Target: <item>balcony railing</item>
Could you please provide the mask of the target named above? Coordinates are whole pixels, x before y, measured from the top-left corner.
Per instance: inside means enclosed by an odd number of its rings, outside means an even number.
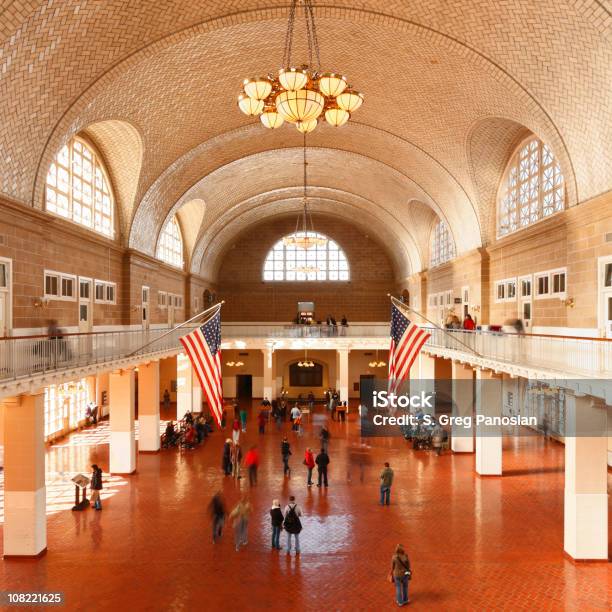
[[[190,330],[184,327],[167,333],[169,329],[131,330],[82,334],[66,334],[59,338],[44,336],[9,337],[0,339],[0,381],[18,380],[49,372],[107,363],[133,356],[146,356],[180,349],[179,338]],[[476,353],[482,357],[500,362],[515,363],[528,367],[556,372],[567,377],[573,375],[612,378],[612,340],[533,334],[522,335],[483,331],[443,330],[430,328],[431,337],[428,346],[459,351],[468,357]],[[324,325],[305,326],[276,324],[229,323],[222,326],[223,340],[244,340],[266,338],[364,338],[383,339],[389,336],[389,323],[360,323],[334,329]]]

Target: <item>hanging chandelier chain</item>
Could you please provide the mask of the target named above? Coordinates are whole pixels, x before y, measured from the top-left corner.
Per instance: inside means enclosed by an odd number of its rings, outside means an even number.
[[[316,71],[320,71],[321,67],[319,46],[313,7],[311,0],[305,0],[306,21],[308,22],[310,16],[310,27],[307,28],[310,34],[311,40],[309,39],[310,64],[312,68],[316,68]],[[312,53],[313,49],[316,57],[316,66],[313,65],[313,60]]]
[[[310,67],[319,71],[321,66],[320,57],[320,52],[317,34],[313,7],[311,0],[292,0],[289,11],[288,23],[286,33],[283,60],[283,67],[291,67],[291,59],[297,7],[298,1],[303,4],[306,34],[308,49],[308,59]]]
[[[297,5],[297,0],[292,0],[290,8],[289,13],[288,23],[286,32],[284,52],[283,59],[283,67],[287,67],[290,66],[293,37],[296,7]]]

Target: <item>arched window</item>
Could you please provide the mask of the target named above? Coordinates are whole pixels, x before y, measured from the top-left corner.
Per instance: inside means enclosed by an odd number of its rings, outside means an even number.
[[[511,159],[504,175],[499,195],[498,214],[498,237],[518,230],[564,209],[565,201],[564,178],[559,164],[550,148],[536,137],[531,137],[522,143]]]
[[[183,268],[183,249],[181,232],[175,215],[165,225],[160,235],[157,248],[157,258],[171,265],[179,268]]]
[[[322,239],[323,243],[306,249],[285,243],[286,239],[295,236],[304,236],[306,232],[298,232],[285,237],[277,242],[268,253],[264,266],[263,281],[348,281],[350,277],[348,261],[343,251],[336,242],[319,233],[308,232],[308,236],[311,236]]]
[[[456,255],[454,240],[445,222],[441,221],[436,224],[432,232],[430,251],[430,267],[435,267],[453,259]]]
[[[80,138],[74,138],[60,150],[50,167],[46,181],[45,207],[47,211],[65,218],[111,238],[114,236],[114,202],[109,180],[100,158],[93,148]]]

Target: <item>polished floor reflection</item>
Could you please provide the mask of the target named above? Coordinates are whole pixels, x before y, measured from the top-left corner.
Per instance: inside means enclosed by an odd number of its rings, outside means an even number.
[[[473,471],[473,456],[435,455],[427,451],[414,451],[401,439],[369,439],[362,447],[356,423],[330,423],[330,489],[307,488],[302,458],[305,446],[316,448],[323,415],[316,413],[299,438],[284,425],[292,445],[291,478],[284,479],[280,451],[281,433],[272,425],[262,437],[251,417],[242,441],[244,447],[258,443],[262,455],[258,486],[249,489],[247,481],[222,477],[221,448],[226,434],[214,433],[200,448],[190,451],[167,450],[138,456],[138,473],[125,477],[109,477],[106,426],[74,434],[48,451],[48,553],[40,560],[1,560],[0,583],[2,590],[64,590],[69,609],[181,610],[185,609],[230,610],[377,610],[394,608],[392,587],[386,580],[390,557],[397,542],[405,544],[414,568],[410,607],[425,610],[539,609],[544,610],[608,610],[610,605],[610,564],[574,564],[563,557],[563,446],[537,438],[506,439],[503,478],[476,478]],[[207,506],[213,493],[221,489],[230,508],[246,490],[254,508],[249,530],[249,544],[237,554],[234,550],[231,529],[227,529],[220,543],[212,545]],[[284,504],[292,493],[304,510],[301,557],[270,550],[269,509],[274,496]],[[105,469],[104,511],[71,512],[72,490],[68,477],[87,469],[93,460]],[[378,473],[387,459],[396,472],[390,508],[378,506]]]

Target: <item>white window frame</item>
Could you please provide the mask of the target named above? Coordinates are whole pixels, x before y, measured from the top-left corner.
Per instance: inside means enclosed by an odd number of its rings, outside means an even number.
[[[514,302],[517,300],[518,292],[518,286],[516,277],[512,277],[495,281],[494,286],[494,303]],[[514,286],[514,296],[509,296],[510,291],[509,290],[511,286]],[[503,296],[499,298],[499,286],[503,287]]]
[[[162,309],[166,309],[167,307],[167,300],[168,296],[167,292],[163,291],[158,291],[158,308]]]
[[[567,296],[567,270],[564,266],[564,268],[560,268],[549,271],[549,281],[550,297],[552,298],[565,299]],[[564,275],[564,287],[563,291],[554,292],[554,275]]]
[[[44,270],[43,283],[43,288],[44,296],[52,300],[61,301],[76,301],[78,288],[77,276],[75,275],[63,273],[52,270]],[[57,279],[57,284],[58,294],[53,294],[47,293],[47,277],[53,277]],[[72,282],[72,295],[63,295],[63,281],[68,280]]]
[[[116,283],[102,280],[98,279],[94,279],[94,302],[98,304],[116,304],[117,294]],[[98,298],[97,293],[97,287],[102,285],[103,289],[104,298],[102,299]],[[113,294],[111,299],[109,299],[109,289],[112,289]]]
[[[551,298],[550,292],[551,288],[550,281],[550,277],[548,272],[539,272],[534,274],[534,279],[533,288],[535,289],[535,293],[534,297],[536,300],[547,299]],[[543,278],[547,279],[547,291],[544,293],[540,293],[539,288],[539,281]]]
[[[520,300],[525,300],[533,298],[534,286],[533,277],[530,273],[530,275],[523,275],[518,278],[517,287],[517,294]],[[523,295],[522,289],[524,282],[530,282],[530,291],[528,295]]]
[[[506,293],[505,295],[506,286],[505,281],[495,281],[494,286],[494,303],[501,303],[506,301]],[[500,286],[503,291],[503,293],[500,298],[499,291]]]
[[[453,290],[449,290],[444,293],[445,297],[445,304],[448,308],[453,306]]]

